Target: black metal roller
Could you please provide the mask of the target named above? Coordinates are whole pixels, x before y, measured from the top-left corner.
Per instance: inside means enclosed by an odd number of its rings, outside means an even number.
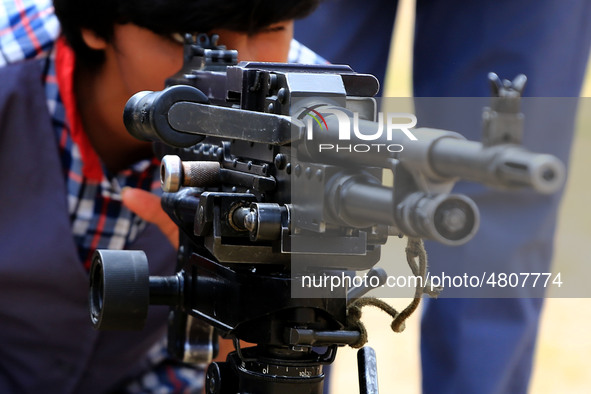
[[[141,251],[97,250],[94,255],[90,273],[89,307],[91,320],[94,328],[101,330],[140,330],[144,327],[148,310],[150,293],[148,263],[145,253]]]
[[[209,365],[206,374],[206,394],[229,394],[238,392],[238,377],[236,376],[232,366],[227,362],[214,362]]]
[[[206,375],[206,394],[217,394],[221,392],[221,373],[219,363],[214,362],[209,365]]]

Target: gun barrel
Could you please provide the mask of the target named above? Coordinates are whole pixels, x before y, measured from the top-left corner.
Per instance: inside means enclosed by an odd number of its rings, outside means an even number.
[[[469,141],[459,134],[451,131],[427,128],[412,129],[413,140],[404,129],[397,130],[365,120],[357,120],[351,123],[350,130],[343,134],[338,117],[330,114],[324,117],[328,126],[325,131],[314,125],[313,139],[308,137],[305,146],[307,155],[318,161],[338,162],[344,165],[357,165],[390,168],[393,160],[399,160],[411,173],[420,174],[435,182],[445,182],[460,178],[481,183],[498,188],[529,188],[543,194],[550,194],[559,190],[564,184],[566,171],[563,163],[553,155],[533,153],[519,146],[508,144],[486,146],[479,142]]]
[[[506,145],[499,145],[486,147],[477,142],[444,138],[435,142],[430,152],[430,161],[433,171],[444,177],[457,177],[501,188],[524,187],[530,188],[539,193],[548,194],[556,192],[563,186],[565,179],[565,167],[561,161],[553,155],[533,153],[518,146]]]

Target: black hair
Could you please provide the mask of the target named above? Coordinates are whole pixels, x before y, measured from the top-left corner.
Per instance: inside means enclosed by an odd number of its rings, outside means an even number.
[[[82,38],[81,29],[85,28],[93,31],[100,37],[108,41],[112,39],[114,24],[132,23],[162,35],[169,35],[175,33],[193,33],[206,32],[220,28],[253,34],[277,22],[305,17],[315,9],[320,0],[142,0],[54,0],[55,11],[61,23],[62,33],[76,54],[78,60],[89,66],[97,66],[104,62],[104,52],[90,49]]]

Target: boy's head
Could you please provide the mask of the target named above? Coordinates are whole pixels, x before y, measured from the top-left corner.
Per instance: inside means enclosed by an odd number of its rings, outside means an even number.
[[[313,11],[320,0],[145,0],[102,0],[98,1],[80,0],[54,0],[55,11],[60,21],[63,33],[75,52],[78,60],[87,66],[100,66],[104,61],[104,51],[92,48],[85,39],[83,32],[89,32],[108,43],[112,40],[115,26],[129,23],[149,30],[161,36],[170,37],[176,33],[193,33],[214,32],[222,30],[249,35],[259,33],[279,22],[301,18]]]
[[[63,34],[74,51],[76,58],[76,72],[73,78],[78,107],[85,130],[104,164],[114,173],[151,154],[150,144],[131,137],[124,127],[121,116],[127,100],[138,91],[163,89],[165,80],[180,70],[183,63],[183,43],[176,39],[186,33],[207,33],[219,35],[219,44],[238,50],[238,60],[271,61],[279,62],[286,61],[293,32],[293,19],[302,17],[313,11],[319,0],[74,0],[54,0],[55,11],[60,21]]]

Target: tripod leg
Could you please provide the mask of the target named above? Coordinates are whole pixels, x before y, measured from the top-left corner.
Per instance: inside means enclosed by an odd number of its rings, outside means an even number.
[[[357,354],[359,383],[360,394],[378,394],[377,364],[375,351],[370,347],[367,346],[360,349]]]

